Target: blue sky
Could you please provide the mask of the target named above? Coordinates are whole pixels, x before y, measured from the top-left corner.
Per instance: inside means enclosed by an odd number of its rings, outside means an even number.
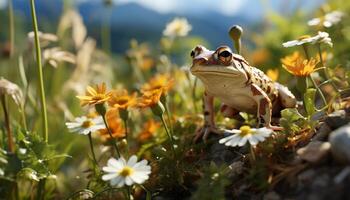
[[[240,14],[250,14],[248,13],[257,14],[254,12],[263,12],[263,8],[262,4],[264,2],[275,8],[278,8],[285,4],[301,5],[302,2],[303,8],[307,7],[311,8],[319,4],[325,0],[309,0],[305,1],[301,0],[113,0],[117,5],[125,4],[131,2],[139,4],[145,7],[160,13],[164,13],[187,14],[194,14],[201,13],[209,11],[214,11],[229,16]],[[72,0],[78,3],[81,3],[94,1],[97,2],[102,2],[102,0]],[[6,7],[8,0],[0,0],[0,9]],[[59,1],[57,0],[46,0],[49,1]]]

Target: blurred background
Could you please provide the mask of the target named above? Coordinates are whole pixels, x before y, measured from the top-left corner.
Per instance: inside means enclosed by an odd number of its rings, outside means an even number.
[[[183,141],[191,141],[196,126],[201,123],[201,109],[203,88],[188,71],[191,61],[190,52],[196,45],[201,44],[211,49],[223,44],[233,46],[228,34],[229,28],[236,23],[244,28],[242,54],[250,63],[265,72],[273,70],[270,77],[288,86],[300,101],[303,95],[298,90],[295,77],[282,68],[280,59],[298,50],[303,50],[299,47],[283,48],[282,43],[299,38],[304,35],[317,35],[318,31],[327,31],[333,42],[333,48],[322,46],[322,52],[327,54],[326,63],[339,78],[340,84],[350,80],[350,22],[347,17],[350,12],[350,1],[344,0],[225,0],[35,0],[39,29],[43,33],[41,45],[43,61],[44,80],[49,117],[49,143],[55,146],[57,151],[69,154],[72,158],[63,159],[53,165],[53,171],[58,180],[53,190],[58,191],[60,199],[83,187],[92,178],[87,174],[89,167],[89,160],[86,155],[88,151],[88,141],[85,137],[68,132],[64,122],[71,121],[77,116],[88,113],[89,110],[80,106],[76,95],[83,94],[87,85],[105,82],[110,90],[124,88],[131,92],[139,92],[141,87],[156,75],[166,74],[175,79],[174,86],[169,94],[170,108],[177,123],[176,135],[184,137]],[[24,94],[25,100],[24,110],[27,118],[28,130],[42,134],[39,102],[38,84],[33,36],[27,33],[32,31],[30,0],[0,0],[0,76],[19,85]],[[153,118],[151,111],[134,109],[130,115],[130,126],[135,142],[133,151],[136,152],[148,143],[136,139],[144,128],[143,124],[148,120]],[[308,22],[315,18],[323,22],[327,14],[337,10],[342,13],[331,26],[325,26],[321,23],[309,27]],[[12,101],[9,105],[14,132],[22,130],[18,108]],[[96,150],[104,163],[106,149],[99,135],[94,135]],[[180,29],[184,29],[183,34],[176,29],[177,23],[173,23],[176,16],[187,20],[180,23]],[[220,120],[223,127],[234,128],[231,120]],[[11,27],[10,11],[8,1],[13,3],[13,23]],[[174,29],[172,34],[165,34],[169,24]],[[158,128],[153,135],[165,132]],[[310,49],[313,56],[317,54],[315,49]],[[146,142],[156,141],[155,137]],[[1,114],[0,123],[4,122]]]
[[[270,24],[271,20],[267,18],[268,14],[272,11],[287,17],[292,15],[297,11],[307,15],[311,16],[313,11],[322,4],[325,0],[311,0],[307,1],[297,0],[285,1],[287,0],[222,0],[218,1],[208,0],[193,0],[189,1],[185,0],[74,0],[70,1],[58,0],[36,0],[37,12],[40,28],[44,28],[46,32],[55,32],[60,17],[64,9],[73,6],[77,9],[82,16],[85,24],[88,30],[88,35],[96,39],[101,46],[101,26],[108,24],[110,26],[111,36],[110,45],[113,52],[123,52],[129,45],[129,41],[133,38],[139,41],[157,42],[162,35],[162,32],[167,22],[171,21],[176,16],[186,17],[192,26],[191,36],[199,36],[206,39],[212,48],[222,44],[232,43],[227,36],[227,31],[230,26],[234,24],[239,24],[249,32],[261,33],[261,27]],[[22,29],[22,34],[29,32],[31,28],[30,8],[28,3],[24,3],[23,0],[13,0],[13,5],[16,17],[16,21]],[[8,21],[6,16],[7,0],[0,0],[0,20],[1,24],[0,40],[3,41],[7,39],[7,31],[4,31],[7,26]]]

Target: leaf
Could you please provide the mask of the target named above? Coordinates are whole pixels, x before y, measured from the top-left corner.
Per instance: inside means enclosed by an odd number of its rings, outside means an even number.
[[[290,122],[293,122],[301,119],[305,119],[305,117],[300,114],[296,108],[289,108],[282,110],[281,113],[282,118],[286,119]]]
[[[25,179],[33,180],[38,182],[39,180],[38,173],[34,170],[30,168],[23,168],[22,170],[18,172],[17,176],[20,177],[27,178]]]
[[[306,91],[306,93],[304,95],[304,106],[307,113],[309,119],[313,114],[314,114],[316,110],[315,109],[315,103],[314,103],[315,101],[316,89],[312,88],[308,88]]]

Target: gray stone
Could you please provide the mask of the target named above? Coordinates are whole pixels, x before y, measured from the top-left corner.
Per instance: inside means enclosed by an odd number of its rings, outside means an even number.
[[[332,132],[329,137],[329,141],[331,145],[331,151],[333,155],[336,160],[342,163],[350,163],[350,126],[348,125],[343,127],[342,127]]]
[[[324,121],[328,124],[331,129],[336,129],[349,123],[350,122],[350,118],[348,114],[345,110],[339,110],[330,114],[326,117]]]
[[[311,163],[315,164],[320,162],[326,158],[327,157],[330,150],[331,146],[329,142],[313,141],[304,147],[297,150],[297,156],[298,154],[300,158]]]
[[[281,199],[280,195],[279,195],[275,192],[273,191],[271,191],[267,193],[263,196],[263,200],[279,200]]]
[[[332,130],[327,123],[321,122],[317,129],[316,135],[313,138],[313,140],[323,141],[327,140],[327,139],[329,135],[329,134]]]

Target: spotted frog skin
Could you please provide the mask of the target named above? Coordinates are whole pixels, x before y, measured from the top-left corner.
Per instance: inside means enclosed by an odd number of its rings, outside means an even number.
[[[205,87],[204,98],[204,111],[205,123],[203,127],[197,131],[195,141],[202,136],[205,141],[210,133],[220,133],[215,126],[214,117],[214,112],[213,103],[214,97],[219,99],[222,102],[221,111],[225,117],[235,117],[240,111],[257,115],[259,120],[259,126],[262,118],[266,127],[275,130],[281,130],[281,127],[271,126],[271,119],[272,115],[279,115],[281,110],[285,108],[291,108],[296,107],[296,100],[293,94],[284,86],[272,80],[260,70],[249,65],[247,61],[242,56],[233,53],[229,47],[225,46],[221,46],[214,51],[211,51],[200,45],[195,47],[191,53],[192,61],[191,73],[202,81]]]

